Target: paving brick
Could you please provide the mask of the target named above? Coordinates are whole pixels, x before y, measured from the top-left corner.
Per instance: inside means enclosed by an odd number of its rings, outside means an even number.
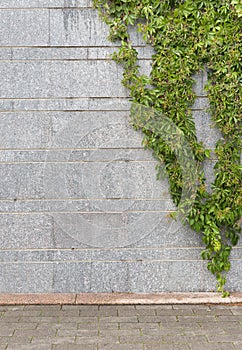
[[[0,342],[1,346],[3,344],[15,345],[13,344],[23,345],[30,344],[32,338],[28,336],[19,336],[15,337],[15,336],[8,337],[2,336],[4,337],[0,337]]]
[[[32,323],[30,322],[37,323],[35,322],[42,323],[48,323],[46,324],[51,323],[49,324],[53,323],[57,323],[59,321],[59,317],[22,317],[22,316],[19,318],[21,322],[26,323]]]
[[[116,306],[100,306],[100,308],[98,314],[99,315],[102,317],[105,316],[109,317],[114,316],[118,316],[118,307]],[[126,316],[125,314],[124,316]]]
[[[195,316],[179,316],[177,317],[179,322],[186,323],[191,323],[193,322],[198,323],[215,322],[216,322],[216,318],[215,316],[211,316],[203,315],[202,316],[198,315],[193,315]]]
[[[127,335],[125,336],[121,336],[120,339],[120,343],[157,343],[161,343],[163,340],[163,335],[155,335],[157,336],[151,335],[152,336],[146,335],[137,336],[131,335]]]
[[[225,322],[235,322],[233,321],[237,322],[240,321],[238,322],[242,322],[242,315],[226,315],[224,316],[217,316],[216,319],[219,323],[220,321]]]
[[[188,345],[184,344],[145,344],[144,346],[144,350],[189,350]],[[198,350],[194,348],[193,348],[193,350]]]
[[[172,310],[174,306],[166,304],[164,305],[137,305],[134,307],[138,310],[146,310],[150,308],[156,310]]]
[[[75,338],[74,336],[70,336],[68,337],[34,337],[31,342],[31,344],[41,344],[39,345],[46,344],[74,344],[75,340]]]
[[[136,325],[137,324],[127,323],[128,324],[122,323],[115,322],[111,323],[99,323],[99,329],[100,331],[109,330],[116,330],[120,329],[133,328],[132,326]],[[83,328],[84,324],[80,324],[79,323],[78,328]],[[123,327],[122,326],[122,325],[128,325]],[[129,325],[131,326],[128,326]]]
[[[1,327],[0,330],[0,337],[5,336],[12,336],[14,332],[14,329],[10,327]]]
[[[208,338],[209,342],[231,342],[231,343],[236,341],[237,342],[242,342],[242,333],[233,334],[229,333],[230,334],[218,334],[208,335]]]
[[[164,335],[163,338],[165,343],[185,343],[189,344],[190,342],[194,340],[194,337],[198,343],[207,343],[207,339],[205,335],[196,335],[193,337],[189,335],[187,336],[183,335]]]
[[[8,323],[0,322],[0,329],[4,329],[2,328],[7,327],[9,329],[17,330],[20,329],[32,329],[32,330],[37,328],[38,323],[28,323],[18,322]]]
[[[119,337],[110,335],[111,336],[103,337],[99,337],[98,339],[98,343],[97,341],[98,346],[110,346],[108,345],[113,344],[115,346],[116,344],[120,344],[120,339]]]
[[[78,316],[80,317],[72,316],[73,317],[67,316],[60,316],[60,322],[65,323],[70,323],[68,322],[74,323],[72,322],[81,323],[90,324],[88,323],[94,324],[98,323],[98,317],[86,317]]]
[[[41,311],[39,310],[30,310],[32,311],[24,310],[9,311],[11,310],[4,312],[4,317],[17,317],[21,316],[22,317],[26,317],[30,316],[32,317],[39,316],[41,315]]]
[[[111,328],[114,329],[116,327],[118,330],[118,324],[112,323],[114,324],[98,324],[97,322],[95,323],[88,323],[82,322],[77,324],[77,329],[84,330],[95,330],[99,327],[103,329],[107,329]]]
[[[98,336],[98,329],[94,330],[86,329],[75,329],[71,328],[73,329],[59,329],[57,333],[57,336],[63,337],[70,336],[87,337],[93,337]]]
[[[177,309],[180,310],[190,309],[194,310],[199,309],[203,309],[207,310],[209,307],[209,306],[202,304],[195,305],[187,304],[174,304],[173,306],[172,304],[172,309],[177,310]]]
[[[98,346],[98,350],[115,350],[143,350],[143,345],[141,344],[124,344],[126,345],[118,344],[109,344],[107,345],[100,345]]]
[[[58,311],[61,310],[61,305],[48,305],[48,309],[45,305],[25,305],[24,308],[25,311],[40,311],[42,313],[47,311],[52,310]]]
[[[191,336],[204,335],[214,334],[215,330],[214,328],[208,328],[198,327],[196,328],[191,326],[189,327],[182,327],[182,333],[187,336]],[[225,334],[225,333],[224,329],[217,328],[216,331],[217,334]]]
[[[176,322],[177,320],[175,314],[172,316],[173,315],[167,316],[139,316],[138,318],[140,323],[149,323],[149,322],[153,323],[157,323],[161,322],[163,323]]]
[[[37,329],[26,329],[16,330],[13,335],[19,337],[17,336],[35,337],[55,337],[55,336],[57,332],[55,329],[50,328],[48,329],[43,329],[45,330]]]
[[[156,314],[156,310],[152,309],[154,308],[150,308],[135,310],[130,309],[126,310],[122,310],[122,308],[118,310],[119,316],[136,316],[134,315],[141,316],[155,316]]]
[[[75,343],[78,344],[86,344],[97,345],[98,343],[98,341],[105,340],[107,339],[101,339],[97,336],[92,336],[90,337],[89,338],[87,334],[84,338],[84,336],[79,337],[78,335],[75,339]],[[111,342],[115,342],[119,340],[115,337],[111,337],[106,341]]]
[[[114,336],[140,336],[141,334],[141,333],[140,329],[130,328],[132,329],[117,329],[119,330],[110,329],[100,330],[99,333],[100,337],[105,337],[113,335]]]
[[[18,322],[21,318],[22,317],[9,317],[1,316],[0,319],[0,325],[3,324],[14,323]]]
[[[234,306],[230,308],[230,312],[234,315],[242,315],[242,306]],[[222,311],[224,310],[223,308]]]
[[[46,317],[54,317],[52,316],[61,317],[79,317],[80,312],[79,311],[78,309],[72,310],[46,310],[42,311],[41,316]]]
[[[233,344],[231,343],[221,343],[223,342],[215,343],[201,343],[198,341],[194,340],[189,343],[189,349],[194,350],[231,350],[235,350],[235,348]]]
[[[56,323],[52,322],[54,323],[39,323],[36,328],[38,330],[46,330],[51,329],[60,330],[64,329],[65,330],[77,330],[78,328],[78,324],[76,323]],[[93,328],[96,328],[97,326],[95,323]]]
[[[5,311],[15,311],[24,310],[25,308],[25,306],[18,305],[14,306],[6,305],[0,305],[0,312]]]
[[[184,335],[184,329],[182,328],[173,328],[171,323],[171,326],[169,327],[164,327],[158,328],[160,327],[154,328],[148,328],[142,327],[141,330],[142,335],[155,336],[160,335],[158,336],[165,335]],[[200,333],[197,334],[201,334],[201,331]]]
[[[138,318],[136,316],[124,317],[117,317],[113,316],[115,317],[100,317],[100,322],[105,323],[111,323],[115,322],[116,324],[116,322],[123,323],[133,323],[138,321]]]
[[[60,344],[54,344],[52,348],[52,350],[97,350],[97,346],[93,344]]]
[[[14,344],[8,345],[8,350],[52,350],[52,345],[47,343],[48,344],[37,345],[39,344],[30,345],[32,344]]]
[[[216,315],[214,316],[227,315],[233,315],[232,310],[227,308],[221,309],[222,308],[211,307],[210,308],[206,310],[207,309],[193,309],[194,314],[197,315],[204,315],[209,316]]]
[[[161,310],[163,309],[157,309],[156,311],[156,315],[159,316],[175,316],[173,315],[180,316],[194,316],[194,312],[193,309],[176,309],[178,310],[169,309],[165,310],[167,309]]]
[[[142,323],[138,322],[139,323],[120,323],[119,325],[120,329],[128,329],[132,328],[141,329],[158,329],[160,328],[160,324],[158,323],[149,323],[151,322],[146,323]]]

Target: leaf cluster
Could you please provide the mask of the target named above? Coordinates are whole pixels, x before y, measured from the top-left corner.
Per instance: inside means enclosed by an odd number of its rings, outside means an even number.
[[[223,288],[226,282],[226,273],[230,268],[229,258],[232,246],[237,244],[241,230],[242,204],[242,168],[240,163],[242,132],[242,119],[241,115],[242,107],[242,5],[240,0],[139,0],[94,0],[94,5],[98,8],[103,19],[110,26],[110,40],[120,40],[120,48],[113,57],[117,63],[122,64],[124,68],[123,81],[124,86],[129,89],[132,100],[161,112],[181,129],[193,151],[199,170],[199,183],[193,208],[187,216],[187,221],[194,230],[201,233],[205,248],[201,256],[208,261],[208,269],[217,277],[217,289],[227,295]],[[206,190],[206,181],[202,168],[204,160],[210,157],[210,151],[205,149],[202,143],[197,141],[196,131],[191,109],[195,99],[193,88],[194,83],[193,74],[205,68],[209,73],[207,89],[212,119],[222,135],[222,139],[217,143],[215,151],[216,158],[215,177],[211,193]],[[185,184],[177,156],[157,131],[141,127],[144,133],[144,146],[152,151],[155,158],[164,163],[169,177],[170,191],[174,202],[178,205]],[[139,74],[138,54],[130,39],[130,26],[136,26],[143,36],[144,40],[154,48],[152,59],[152,68],[150,76]]]

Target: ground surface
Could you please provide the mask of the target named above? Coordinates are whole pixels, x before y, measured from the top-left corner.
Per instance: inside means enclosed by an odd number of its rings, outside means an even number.
[[[0,350],[91,350],[189,350],[238,350],[242,349],[242,306],[214,305],[140,305],[113,306],[105,305],[99,306],[77,305],[65,305],[61,306],[55,305],[44,306],[40,305],[26,305],[24,306],[0,306]]]

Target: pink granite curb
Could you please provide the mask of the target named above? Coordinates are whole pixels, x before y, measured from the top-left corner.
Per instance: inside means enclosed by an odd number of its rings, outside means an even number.
[[[222,298],[221,294],[208,292],[204,293],[184,293],[151,293],[147,294],[143,293],[81,293],[77,294],[71,293],[54,293],[32,294],[0,294],[0,305],[35,304],[40,304],[44,305],[53,304],[63,304],[76,305],[87,304],[91,305],[110,304],[118,305],[129,304],[208,304],[242,304],[242,292],[237,292],[231,293],[230,297]]]

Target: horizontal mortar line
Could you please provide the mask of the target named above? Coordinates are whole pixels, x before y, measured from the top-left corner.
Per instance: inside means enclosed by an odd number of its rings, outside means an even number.
[[[39,152],[47,152],[66,151],[91,151],[116,150],[121,150],[119,151],[125,150],[123,151],[130,150],[144,150],[144,148],[142,147],[128,147],[104,148],[48,148],[44,147],[46,148],[20,148],[22,149],[14,148],[0,148],[0,152],[12,151],[21,152],[21,151],[26,152],[30,152],[34,151]]]
[[[62,96],[58,97],[58,96],[56,97],[37,98],[17,98],[13,97],[5,98],[0,97],[0,100],[10,100],[8,101],[15,100],[19,101],[31,100],[35,101],[38,100],[49,100],[53,101],[58,100],[70,100],[70,101],[75,100],[79,100],[86,99],[84,100],[102,99],[109,100],[116,99],[120,100],[121,99],[129,99],[132,97],[126,96],[109,97],[105,96],[103,97],[99,97],[93,96],[95,97],[89,96],[84,97],[80,96],[74,97]]]
[[[42,50],[63,50],[70,50],[68,49],[75,50],[85,50],[90,53],[94,50],[106,50],[106,52],[116,50],[121,48],[121,44],[105,45],[105,43],[103,43],[103,45],[96,44],[92,44],[88,45],[83,44],[69,45],[68,44],[64,45],[46,44],[48,43],[44,44],[39,44],[33,45],[35,44],[23,45],[8,45],[6,44],[0,45],[0,49],[4,49],[8,50],[11,49],[16,50],[23,49],[27,51],[28,50],[37,50],[35,49]],[[136,50],[142,49],[149,50],[148,53],[152,55],[154,51],[152,46],[148,46],[145,44],[133,44],[133,48]],[[152,57],[145,57],[148,59],[152,60]],[[14,52],[16,51],[13,51],[13,56],[10,57],[14,58]],[[137,60],[139,60],[139,56],[138,55]],[[115,52],[110,52],[111,54]]]
[[[0,110],[0,113],[5,113],[3,114],[10,113],[17,113],[22,112],[20,113],[27,112],[50,112],[48,113],[55,112],[63,112],[67,113],[76,112],[90,112],[88,113],[97,112],[130,112],[130,109],[120,109],[122,108],[116,109],[88,109],[84,108],[78,109],[63,109],[59,108],[61,109],[22,109],[24,110],[16,109]],[[191,111],[204,111],[204,109],[196,109],[190,108]]]
[[[17,202],[15,201],[22,202],[57,202],[70,201],[74,202],[85,201],[108,201],[106,202],[113,201],[130,201],[151,202],[164,201],[164,202],[169,200],[171,203],[172,199],[155,198],[140,198],[130,197],[128,198],[32,198],[16,198],[6,199],[0,198],[0,203],[3,202]]]
[[[125,210],[123,211],[38,211],[20,212],[22,211],[16,212],[1,212],[0,210],[0,215],[36,215],[43,214],[47,215],[56,214],[83,214],[87,215],[98,214],[119,214],[140,213],[166,213],[167,215],[170,213],[176,212],[176,210],[129,210]],[[104,228],[111,228],[108,226],[104,226]]]
[[[0,113],[4,114],[17,113],[34,113],[38,112],[42,113],[43,112],[48,113],[55,112],[74,113],[86,112],[90,113],[95,112],[102,112],[100,113],[107,112],[114,112],[112,113],[119,112],[125,112],[129,113],[131,111],[128,109],[89,109],[85,108],[77,109],[34,109],[25,109],[21,110],[15,109],[11,107],[13,109],[4,110],[0,110]],[[113,121],[115,122],[111,122],[111,124],[116,124],[117,122]]]
[[[22,161],[8,162],[1,162],[0,160],[0,166],[3,165],[23,164],[73,164],[92,163],[111,163],[109,162],[116,163],[120,162],[129,163],[157,163],[157,161],[153,160],[154,161],[148,160],[132,160],[122,159],[123,158],[119,159],[103,160],[98,161],[100,160],[94,161],[96,160],[83,160],[71,161],[67,160],[59,161],[45,161],[47,160],[39,161],[26,161],[20,162]]]
[[[3,264],[9,264],[9,263],[13,264],[17,264],[21,263],[23,264],[27,263],[32,264],[44,264],[48,263],[49,264],[70,263],[95,263],[93,262],[102,263],[112,263],[116,262],[121,263],[144,263],[165,262],[192,262],[196,261],[198,262],[207,263],[208,260],[190,259],[177,259],[173,258],[175,259],[153,259],[141,260],[143,259],[137,260],[93,260],[89,259],[85,260],[51,260],[53,261],[47,260],[43,260],[35,261],[27,260],[25,261],[21,260],[17,261],[13,260],[5,261],[0,261],[0,265]],[[232,261],[241,261],[241,259],[229,259]]]
[[[166,249],[173,250],[181,250],[181,249],[185,250],[204,249],[204,247],[202,246],[186,247],[181,246],[177,247],[171,247],[167,246],[169,247],[161,247],[163,248],[157,247],[140,247],[129,248],[123,247],[117,248],[119,247],[109,248],[104,248],[106,247],[98,248],[68,248],[25,248],[21,249],[17,248],[0,249],[0,253],[4,251],[5,252],[13,251],[18,252],[46,252],[51,251],[55,252],[62,251],[66,252],[73,251],[79,251],[77,252],[88,251],[119,251],[119,250],[126,251],[135,251],[145,250],[143,251],[150,250],[168,250]],[[234,247],[234,249],[241,249],[242,247]]]
[[[104,49],[113,49],[121,48],[121,44],[119,45],[104,45],[106,44],[99,46],[101,45],[54,45],[46,44],[44,45],[4,45],[0,46],[0,49],[8,49],[10,48],[17,49],[21,48],[26,49],[67,49],[83,49],[81,48],[88,49],[99,49],[97,48]],[[142,44],[140,45],[133,45],[134,48],[147,48],[146,44]]]
[[[68,59],[70,58],[62,59],[64,58],[60,59],[0,59],[0,62],[11,63],[22,62],[20,63],[33,62],[67,62],[72,61],[70,62],[89,61],[113,61],[112,58],[108,57],[104,58],[84,58]],[[150,59],[146,58],[139,58],[139,61],[151,61]]]
[[[58,96],[56,97],[30,97],[26,98],[16,97],[0,97],[0,101],[2,100],[6,100],[13,101],[11,100],[24,101],[29,101],[27,100],[34,101],[38,100],[42,101],[46,101],[64,100],[71,100],[69,101],[76,100],[94,100],[98,99],[107,100],[117,99],[120,100],[124,99],[126,100],[132,98],[128,96],[115,96],[117,97],[111,96],[112,97],[106,96],[102,97],[90,96],[79,96],[75,97],[71,96]]]
[[[93,9],[93,7],[91,6],[77,6],[73,7],[67,6],[64,6],[60,7],[7,7],[9,8],[4,7],[0,7],[0,10],[4,10],[9,11],[9,10],[13,11],[15,10],[20,11],[24,10],[25,11],[30,11],[35,10],[42,11],[42,10],[46,11],[51,10],[66,10],[89,9]],[[95,12],[95,9],[94,10]]]

